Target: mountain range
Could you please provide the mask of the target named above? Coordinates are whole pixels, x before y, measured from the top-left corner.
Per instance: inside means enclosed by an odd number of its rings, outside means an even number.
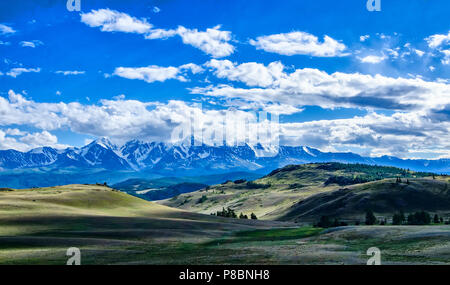
[[[370,157],[364,157],[354,153],[341,153],[323,152],[307,146],[281,146],[277,149],[267,149],[260,145],[252,146],[248,145],[238,146],[218,146],[182,144],[178,145],[156,142],[145,142],[137,140],[132,140],[120,146],[113,143],[107,138],[100,138],[83,147],[79,148],[72,147],[60,150],[49,147],[43,147],[24,152],[13,150],[0,150],[0,167],[4,170],[36,168],[57,169],[65,168],[102,169],[113,171],[125,171],[155,173],[163,175],[198,175],[220,173],[235,171],[249,171],[266,172],[290,164],[298,164],[316,162],[336,162],[391,166],[414,170],[441,173],[450,173],[450,159],[427,160],[423,159],[414,160],[410,159],[402,159],[392,156]],[[272,155],[260,156],[261,152]]]

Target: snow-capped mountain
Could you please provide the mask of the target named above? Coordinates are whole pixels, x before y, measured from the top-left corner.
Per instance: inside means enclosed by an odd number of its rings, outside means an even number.
[[[289,146],[281,146],[277,149],[269,149],[260,145],[226,146],[193,145],[187,144],[175,145],[158,142],[145,142],[137,140],[130,141],[121,146],[114,145],[108,138],[100,138],[81,148],[69,148],[62,150],[57,150],[50,147],[37,148],[27,152],[21,152],[13,150],[0,150],[0,167],[4,169],[16,169],[46,167],[65,168],[65,167],[94,168],[113,170],[148,171],[158,173],[168,173],[172,175],[183,174],[199,174],[232,171],[241,171],[270,170],[290,164],[296,164],[314,162],[337,162],[374,164],[407,168],[418,171],[426,171],[444,173],[450,173],[450,159],[430,160],[405,160],[394,157],[385,156],[375,158],[365,157],[352,153],[325,153],[313,148],[302,146],[295,147]]]

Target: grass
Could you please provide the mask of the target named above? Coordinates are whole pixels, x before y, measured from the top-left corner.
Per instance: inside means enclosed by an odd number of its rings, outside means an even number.
[[[66,264],[66,249],[74,246],[80,248],[82,255],[82,264],[365,264],[367,257],[365,253],[368,248],[375,246],[381,249],[383,262],[396,264],[401,263],[423,264],[450,263],[450,226],[445,225],[425,226],[366,226],[323,229],[278,222],[231,219],[185,212],[142,200],[101,186],[89,185],[69,185],[60,187],[0,192],[0,264]]]
[[[436,176],[436,180],[425,178],[433,174],[427,173],[415,172],[398,168],[356,164],[326,163],[314,163],[299,165],[290,165],[274,171],[268,175],[252,182],[240,183],[230,182],[209,187],[209,189],[197,191],[182,195],[166,200],[160,201],[161,204],[194,212],[208,214],[216,212],[229,207],[237,213],[249,215],[254,212],[260,220],[282,220],[297,221],[297,217],[291,214],[291,207],[299,202],[322,193],[331,193],[342,188],[354,187],[361,185],[368,187],[367,191],[377,192],[378,182],[395,181],[395,177],[401,177],[404,183],[407,179],[411,183],[410,188],[414,186],[414,181],[421,181],[419,187],[426,183],[428,187],[436,188],[436,184],[443,183],[443,177]],[[208,199],[202,203],[196,203],[203,195]],[[355,183],[370,182],[363,184]]]

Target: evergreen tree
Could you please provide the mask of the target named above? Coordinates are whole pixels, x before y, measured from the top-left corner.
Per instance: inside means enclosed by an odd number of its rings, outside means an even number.
[[[239,217],[239,219],[248,219],[248,216],[243,214],[242,211]]]
[[[400,211],[400,216],[401,224],[404,224],[406,222],[406,218],[403,211]]]
[[[332,222],[330,220],[328,216],[321,216],[319,223],[317,225],[318,227],[327,228],[331,227],[332,226]]]
[[[372,225],[376,224],[377,220],[373,212],[371,211],[373,210],[368,210],[367,212],[366,210],[366,215],[365,224],[368,225]]]
[[[251,213],[251,219],[256,220],[257,220],[257,216],[253,213]]]
[[[433,223],[438,224],[440,222],[439,218],[437,214],[435,214],[433,219]]]

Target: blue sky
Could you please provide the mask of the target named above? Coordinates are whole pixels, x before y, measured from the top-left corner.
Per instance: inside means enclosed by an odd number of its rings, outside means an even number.
[[[96,137],[107,136],[120,143],[135,138],[146,140],[169,140],[171,130],[194,112],[205,125],[223,115],[220,111],[232,108],[237,120],[250,111],[266,110],[280,115],[281,140],[283,144],[306,145],[328,151],[352,151],[371,156],[390,155],[412,158],[431,158],[450,157],[449,129],[450,109],[450,22],[448,18],[450,3],[444,0],[381,0],[382,12],[368,12],[365,0],[339,1],[318,0],[314,1],[155,1],[81,0],[81,11],[67,11],[65,0],[31,1],[20,0],[0,2],[0,148],[26,150],[44,145],[59,147],[79,146]],[[194,103],[203,103],[200,111]]]

